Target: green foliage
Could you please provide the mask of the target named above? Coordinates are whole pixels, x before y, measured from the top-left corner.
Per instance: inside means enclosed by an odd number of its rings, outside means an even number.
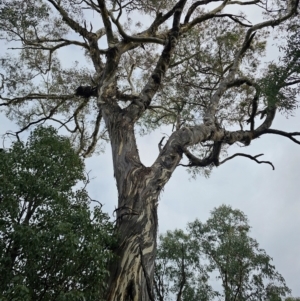
[[[155,291],[158,300],[168,300],[169,295],[174,295],[181,296],[181,300],[200,301],[206,301],[210,300],[217,295],[207,283],[208,275],[200,262],[199,251],[200,253],[199,245],[196,241],[192,239],[190,234],[186,234],[181,230],[176,230],[173,232],[169,231],[164,235],[160,235],[160,242],[157,255],[155,270]]]
[[[74,190],[74,185],[86,180],[84,173],[84,163],[71,146],[70,141],[66,138],[58,135],[56,129],[50,128],[38,127],[30,136],[27,142],[15,142],[10,149],[0,152],[0,297],[0,301],[13,300],[27,301],[44,300],[93,300],[101,295],[107,276],[106,265],[111,255],[108,249],[112,242],[112,226],[107,217],[98,205],[91,213],[89,198],[85,189]]]
[[[299,84],[300,80],[299,73],[300,75],[300,29],[299,25],[295,25],[291,30],[292,33],[288,37],[286,46],[280,48],[284,54],[281,60],[278,64],[271,63],[268,67],[262,79],[259,80],[262,94],[264,97],[265,104],[270,108],[275,106],[279,108],[279,110],[284,112],[288,115],[292,114],[295,109],[298,108],[298,96],[300,92]]]
[[[85,155],[91,155],[95,151],[103,151],[104,143],[110,139],[95,96],[78,98],[74,93],[79,86],[95,86],[107,80],[111,83],[111,96],[115,104],[122,108],[126,107],[145,90],[146,83],[151,82],[152,74],[157,65],[162,49],[162,44],[153,43],[149,38],[165,40],[169,33],[174,6],[179,1],[171,0],[130,0],[122,1],[122,5],[117,1],[105,1],[110,24],[114,23],[112,16],[120,21],[120,25],[128,36],[143,35],[150,24],[154,27],[149,29],[146,35],[147,39],[138,45],[122,48],[128,42],[114,24],[112,33],[115,46],[120,50],[120,59],[115,60],[116,66],[108,66],[107,53],[107,34],[101,24],[102,14],[98,3],[91,1],[1,0],[0,5],[0,37],[8,43],[11,50],[0,57],[0,95],[4,110],[8,118],[17,123],[23,132],[32,125],[42,123],[48,119],[56,122],[68,132],[75,146]],[[192,127],[201,123],[220,84],[227,77],[236,57],[244,42],[245,35],[251,23],[251,17],[247,16],[249,8],[256,5],[250,1],[244,4],[240,3],[241,12],[235,12],[235,17],[222,16],[199,19],[209,12],[212,6],[207,2],[187,1],[184,9],[181,28],[176,47],[165,70],[159,87],[151,97],[151,105],[147,108],[136,122],[136,131],[143,135],[166,126],[172,131],[184,126]],[[263,64],[267,40],[271,34],[267,27],[256,31],[255,36],[241,60],[235,78],[248,79],[247,83],[229,85],[221,96],[215,114],[216,119],[222,127],[234,126],[247,129],[252,110],[255,119],[275,107],[288,114],[292,114],[298,105],[297,94],[300,90],[299,71],[299,18],[292,18],[274,29],[274,35],[282,34],[288,45],[282,49],[283,55],[280,62],[273,62],[263,71]],[[263,13],[267,19],[274,20],[287,9],[287,1],[274,1],[272,10],[263,7],[257,8],[258,14]],[[210,151],[210,145],[194,145],[193,153],[201,158]],[[194,176],[200,173],[208,176],[211,168],[204,169],[199,167],[191,171]],[[257,95],[257,102],[253,109],[253,99]],[[135,18],[142,15],[146,15],[143,20]],[[108,80],[109,74],[114,74],[112,79]]]
[[[157,297],[161,296],[165,300],[173,294],[178,296],[182,290],[182,300],[212,300],[216,295],[225,301],[242,300],[279,300],[290,292],[283,278],[271,263],[272,259],[266,253],[249,234],[250,227],[246,216],[240,210],[234,210],[229,206],[224,205],[214,209],[206,223],[202,223],[198,220],[188,225],[188,234],[180,230],[176,230],[160,237],[156,267],[156,287]],[[214,290],[210,285],[216,274],[223,287],[222,291]]]

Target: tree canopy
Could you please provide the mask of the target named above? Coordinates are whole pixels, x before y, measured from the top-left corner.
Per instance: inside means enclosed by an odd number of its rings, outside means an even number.
[[[6,42],[9,51],[0,56],[0,106],[9,118],[18,124],[19,130],[13,134],[18,140],[19,134],[32,127],[46,122],[54,123],[68,135],[76,151],[85,157],[103,150],[103,143],[109,142],[111,147],[114,173],[118,194],[118,204],[115,210],[118,236],[118,247],[114,249],[114,255],[119,259],[109,267],[110,278],[106,297],[108,301],[153,300],[154,265],[158,224],[157,209],[160,193],[178,166],[184,166],[195,174],[201,172],[208,175],[212,169],[240,155],[257,163],[267,163],[274,169],[272,162],[258,160],[262,154],[252,156],[242,152],[225,158],[227,149],[234,144],[248,146],[254,140],[267,135],[283,136],[298,144],[300,132],[287,132],[272,127],[276,114],[280,111],[290,116],[297,107],[300,81],[299,72],[299,0],[161,0],[2,0],[0,4],[0,38]],[[168,134],[159,141],[158,155],[151,166],[147,167],[141,161],[136,140],[136,134],[147,134],[164,125]],[[264,57],[268,43],[276,43],[281,52],[274,61]]]
[[[243,212],[233,209],[229,206],[224,205],[213,210],[209,219],[204,224],[198,220],[188,224],[187,233],[181,230],[169,231],[164,235],[160,236],[156,263],[155,282],[155,289],[158,300],[201,300],[205,301],[212,300],[216,297],[224,301],[247,300],[279,300],[290,293],[283,277],[276,271],[275,266],[271,264],[272,259],[263,249],[259,248],[257,241],[249,236],[250,227],[247,218]],[[218,282],[214,282],[214,277],[221,282],[222,290],[218,289]]]
[[[299,40],[299,20],[296,13],[299,5],[298,0],[291,0],[284,2],[275,0],[225,1],[208,0],[204,1],[112,1],[26,0],[3,0],[0,7],[1,21],[0,25],[1,35],[11,51],[1,56],[1,106],[5,108],[8,117],[18,122],[20,129],[19,133],[33,125],[49,120],[57,122],[69,132],[79,151],[88,157],[96,148],[102,150],[101,142],[109,139],[100,103],[107,103],[107,97],[114,99],[113,106],[120,109],[136,124],[138,131],[144,134],[163,125],[171,125],[174,131],[184,126],[193,127],[206,120],[215,122],[223,129],[240,126],[239,138],[228,132],[221,147],[237,142],[249,144],[251,140],[267,133],[286,136],[296,142],[294,136],[299,134],[272,130],[270,126],[278,109],[290,115],[297,106],[297,94],[299,90]],[[205,166],[208,173],[210,164],[220,164],[216,158],[220,146],[192,143],[195,154],[211,160],[199,160],[186,149],[185,152],[194,171]],[[272,33],[288,40],[281,61],[272,61],[265,65],[262,60],[267,42]],[[256,12],[262,21],[255,24],[246,14],[254,6]],[[254,126],[258,116],[263,120],[262,125]],[[74,53],[74,61],[66,57],[70,52]],[[144,24],[138,15],[146,16]],[[242,130],[251,129],[251,134]]]
[[[76,189],[73,187],[81,181],[87,182],[82,159],[76,154],[68,139],[58,135],[56,129],[38,127],[30,136],[27,142],[16,142],[12,144],[11,148],[0,152],[0,297],[0,301],[17,300],[23,301],[86,300],[94,300],[104,294],[105,285],[107,281],[107,263],[112,256],[109,250],[114,239],[113,234],[113,226],[109,221],[108,216],[101,211],[101,206],[97,205],[93,209],[85,187]]]

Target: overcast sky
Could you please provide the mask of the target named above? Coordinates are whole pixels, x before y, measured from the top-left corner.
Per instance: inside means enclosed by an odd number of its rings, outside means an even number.
[[[236,158],[214,169],[209,179],[202,177],[193,180],[183,167],[178,167],[161,195],[159,203],[159,229],[160,233],[177,228],[185,229],[187,223],[197,218],[204,222],[209,216],[212,209],[223,204],[231,205],[235,209],[240,209],[248,216],[250,225],[252,229],[251,234],[273,259],[273,263],[286,280],[287,284],[292,290],[292,296],[300,296],[300,155],[300,146],[286,138],[269,135],[265,135],[254,141],[251,145],[242,149],[235,146],[230,148],[229,153],[242,152],[253,155],[264,154],[261,160],[272,161],[275,167],[275,172],[268,164],[258,164],[246,158]],[[106,153],[86,160],[87,170],[91,171],[90,176],[94,178],[88,188],[92,198],[99,200],[104,205],[103,210],[111,215],[117,204],[117,192],[112,168],[111,149],[107,144]],[[167,129],[163,129],[150,135],[138,139],[138,146],[142,161],[146,166],[151,166],[158,154],[158,143],[165,134]],[[288,131],[300,131],[300,110],[298,110],[293,118],[287,119],[278,113],[272,128]],[[1,134],[8,130],[12,130],[14,126],[1,115]],[[273,49],[270,54],[277,53],[277,49]]]

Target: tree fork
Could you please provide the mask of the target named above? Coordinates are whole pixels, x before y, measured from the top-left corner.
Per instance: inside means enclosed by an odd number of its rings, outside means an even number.
[[[114,251],[116,258],[110,265],[109,269],[110,275],[107,293],[106,300],[111,301],[139,301],[137,300],[153,301],[153,296],[152,289],[153,285],[154,267],[158,219],[157,214],[157,203],[159,194],[161,190],[152,168],[145,167],[140,161],[134,133],[134,127],[132,122],[124,116],[119,108],[103,105],[103,117],[107,126],[111,141],[114,170],[118,191],[118,207],[115,211],[116,215],[116,227],[119,242],[117,247]]]

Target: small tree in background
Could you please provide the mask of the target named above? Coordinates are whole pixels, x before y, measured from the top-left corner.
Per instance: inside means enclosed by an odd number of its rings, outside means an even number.
[[[273,301],[279,300],[290,292],[283,278],[271,263],[272,259],[266,253],[249,234],[250,227],[246,216],[240,210],[234,210],[229,206],[224,205],[213,210],[210,217],[205,224],[198,220],[188,225],[188,234],[179,229],[160,236],[160,243],[158,249],[158,255],[156,263],[155,283],[156,295],[160,301],[167,300],[171,296],[176,296],[175,300],[213,300],[216,296],[226,301],[266,300]],[[220,280],[223,287],[222,291],[212,289],[210,280],[216,277]]]
[[[77,190],[73,187],[81,181],[86,182],[87,180],[84,174],[84,163],[75,152],[68,139],[57,135],[56,129],[39,127],[31,133],[27,143],[19,142],[13,143],[11,148],[0,153],[0,300],[40,301],[63,300],[94,300],[103,294],[107,277],[107,262],[112,254],[107,250],[112,241],[112,227],[107,215],[102,213],[101,206],[96,206],[91,213],[91,204],[85,188]]]
[[[175,230],[173,231],[169,231],[164,235],[160,235],[159,239],[157,255],[155,266],[155,270],[154,283],[156,299],[160,301],[170,300],[209,301],[219,294],[208,284],[209,275],[203,264],[200,252],[200,247],[198,242],[192,238],[190,233],[186,233],[181,230]]]

